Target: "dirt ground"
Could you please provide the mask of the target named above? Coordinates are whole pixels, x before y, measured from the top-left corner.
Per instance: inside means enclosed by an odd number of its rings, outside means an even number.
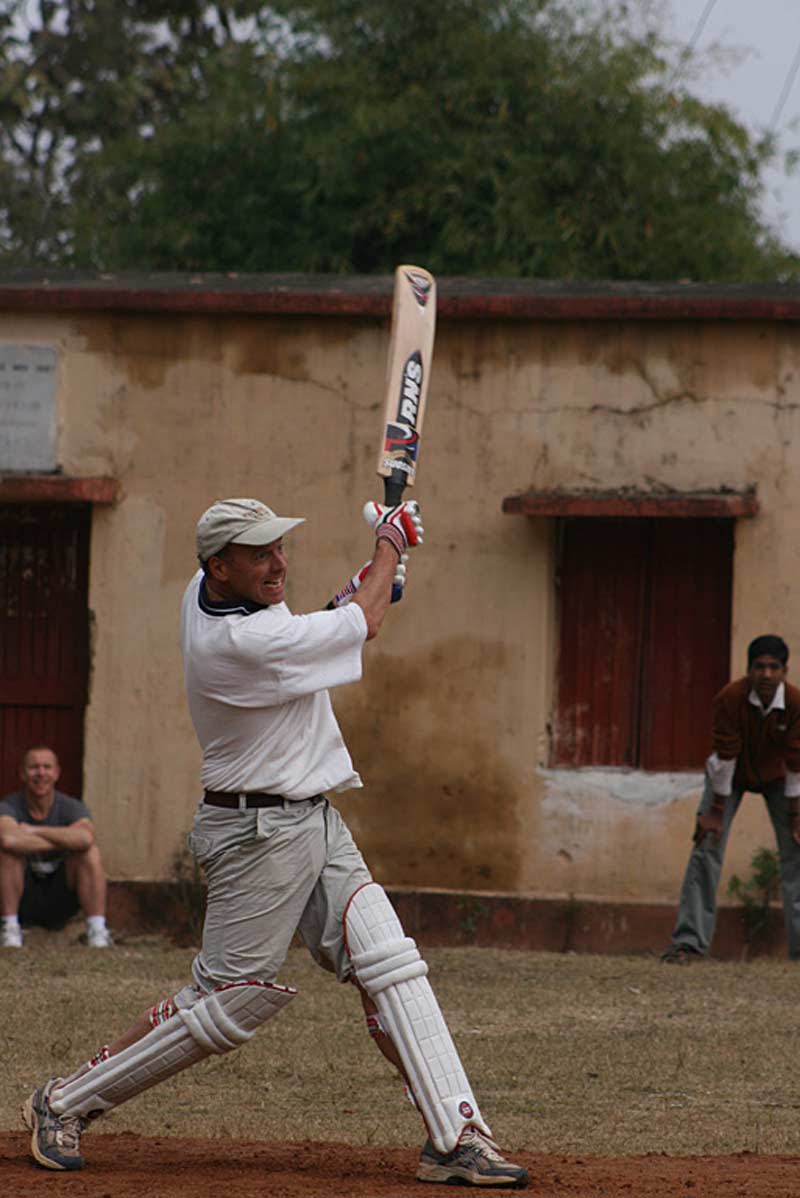
[[[454,1187],[418,1184],[414,1179],[416,1153],[408,1149],[348,1146],[328,1143],[280,1143],[219,1140],[158,1139],[131,1135],[94,1135],[84,1141],[88,1164],[83,1173],[59,1174],[39,1169],[28,1157],[28,1136],[23,1133],[0,1133],[0,1191],[9,1198],[24,1198],[68,1194],[73,1198],[218,1198],[226,1193],[239,1198],[375,1198],[452,1195]],[[734,1198],[797,1198],[800,1171],[800,1158],[746,1153],[720,1157],[648,1155],[643,1157],[603,1158],[520,1153],[514,1158],[531,1172],[531,1198]]]

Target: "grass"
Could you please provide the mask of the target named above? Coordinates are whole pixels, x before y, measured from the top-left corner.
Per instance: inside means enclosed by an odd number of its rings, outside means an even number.
[[[767,1153],[796,1153],[800,1084],[797,1079],[798,966],[773,960],[666,967],[653,958],[511,952],[482,949],[439,949],[426,952],[432,981],[484,1113],[505,1148],[592,1155]],[[292,950],[280,980],[299,988],[296,1000],[237,1053],[209,1060],[163,1084],[157,1095],[143,1095],[120,1108],[93,1129],[156,1135],[283,1140],[319,1139],[360,1144],[418,1145],[422,1128],[396,1077],[368,1039],[356,994],[320,971],[300,949]],[[193,953],[156,938],[131,939],[106,954],[76,944],[78,926],[60,934],[28,933],[26,950],[0,955],[0,1010],[5,1042],[0,1087],[0,1130],[17,1129],[19,1102],[41,1078],[70,1070],[123,1029],[139,1013],[186,982]]]

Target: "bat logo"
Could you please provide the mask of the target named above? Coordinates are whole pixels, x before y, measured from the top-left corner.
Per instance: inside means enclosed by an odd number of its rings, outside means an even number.
[[[419,445],[419,435],[416,430],[406,425],[391,423],[386,426],[382,463],[382,466],[391,470],[399,470],[406,474],[410,475],[414,473]]]
[[[418,305],[422,308],[426,306],[431,290],[431,278],[414,271],[406,271],[406,277],[412,290],[415,299]]]
[[[400,397],[398,411],[398,419],[415,429],[417,420],[423,377],[423,366],[420,351],[414,351],[407,359],[404,365],[401,380]]]

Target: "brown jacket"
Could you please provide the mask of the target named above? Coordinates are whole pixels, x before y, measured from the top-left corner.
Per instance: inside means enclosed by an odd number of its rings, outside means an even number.
[[[712,708],[712,733],[713,749],[723,761],[738,758],[734,779],[734,787],[760,792],[767,784],[784,778],[787,770],[800,771],[800,689],[785,683],[785,710],[774,710],[765,718],[759,709],[749,702],[750,682],[745,677],[728,684],[715,697]]]

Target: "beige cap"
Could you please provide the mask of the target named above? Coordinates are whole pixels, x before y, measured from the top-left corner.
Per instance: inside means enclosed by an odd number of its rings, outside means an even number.
[[[196,531],[197,552],[201,561],[205,562],[229,543],[252,545],[265,545],[274,542],[298,525],[304,522],[304,518],[293,518],[281,517],[260,501],[249,498],[234,498],[215,502],[198,520]]]

